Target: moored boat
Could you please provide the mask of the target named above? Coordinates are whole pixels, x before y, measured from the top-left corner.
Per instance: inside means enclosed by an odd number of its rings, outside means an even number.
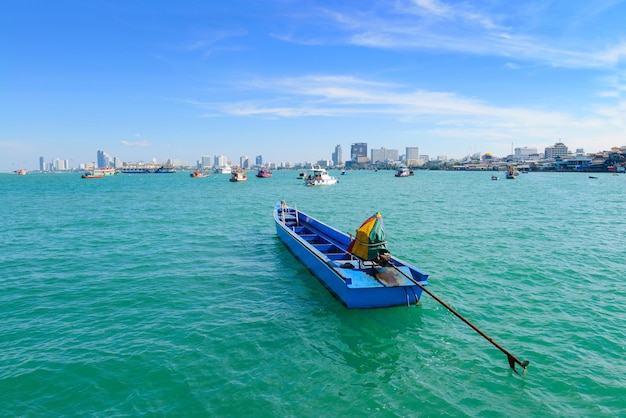
[[[232,174],[232,167],[229,165],[221,165],[223,166],[219,166],[215,167],[214,172],[214,173],[219,174]]]
[[[209,172],[205,172],[202,170],[195,170],[194,172],[190,173],[190,177],[195,178],[202,178],[207,177],[211,174]]]
[[[513,167],[509,167],[507,170],[506,177],[506,179],[515,179],[519,174],[518,170]]]
[[[81,175],[81,178],[102,178],[108,176],[112,176],[118,174],[117,170],[111,167],[107,167],[103,168],[95,168],[91,170],[87,171]]]
[[[23,168],[24,169],[20,169],[13,172],[14,174],[21,175],[26,175],[27,171],[27,170]]]
[[[172,165],[168,164],[159,165],[153,164],[134,164],[130,165],[126,165],[119,170],[123,174],[167,174],[176,173],[176,169]]]
[[[232,172],[231,179],[230,177],[229,181],[234,182],[242,182],[247,180],[247,175],[245,169],[238,167],[236,167]]]
[[[338,180],[336,177],[330,176],[327,170],[318,166],[317,166],[309,170],[309,174],[304,177],[304,186],[319,186],[332,185],[338,182]]]
[[[414,175],[413,171],[408,168],[409,167],[403,166],[399,166],[394,176],[397,177],[406,177]]]
[[[428,274],[411,265],[392,256],[387,252],[381,215],[377,214],[367,219],[359,229],[354,238],[288,205],[284,201],[276,204],[274,218],[278,236],[290,251],[348,308],[376,308],[414,304],[418,303],[422,293],[422,287],[427,285]]]
[[[81,178],[89,179],[96,178],[102,178],[105,176],[102,174],[96,174],[92,172],[86,172],[81,175]]]
[[[267,169],[259,169],[256,175],[256,177],[261,178],[271,178],[272,176],[272,171]]]

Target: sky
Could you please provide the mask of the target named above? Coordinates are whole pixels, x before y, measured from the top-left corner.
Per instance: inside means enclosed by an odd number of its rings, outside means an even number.
[[[592,153],[626,144],[626,0],[529,0],[522,2],[503,0],[462,1],[442,0],[220,0],[3,0],[0,16],[0,173],[22,168],[38,169],[38,157],[68,159],[73,166],[94,161],[99,149],[128,162],[174,159],[194,163],[205,155],[224,155],[236,163],[244,154],[252,160],[260,154],[266,162],[313,162],[330,159],[336,145],[342,145],[344,160],[349,158],[351,143],[365,142],[370,149],[418,147],[432,159],[441,156],[457,158],[476,153],[506,156],[516,147],[536,147],[540,152],[557,142]]]

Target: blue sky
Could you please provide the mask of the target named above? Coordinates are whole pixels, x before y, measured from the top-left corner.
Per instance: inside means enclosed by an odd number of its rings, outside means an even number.
[[[204,155],[225,155],[235,162],[242,154],[252,158],[262,153],[266,162],[329,160],[335,145],[341,144],[346,159],[352,142],[367,142],[370,148],[396,148],[402,154],[406,146],[418,146],[424,155],[458,157],[478,152],[504,156],[514,147],[537,147],[540,151],[558,141],[590,153],[626,144],[626,2],[618,0],[462,1],[426,0],[359,1],[170,0],[4,0],[0,22],[0,171],[10,171],[23,166],[35,170],[39,156],[73,160],[73,164],[94,161],[98,148],[127,161],[176,158],[193,163]]]

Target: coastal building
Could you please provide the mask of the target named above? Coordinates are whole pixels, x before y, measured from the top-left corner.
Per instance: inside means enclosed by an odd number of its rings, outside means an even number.
[[[351,161],[356,162],[363,162],[367,160],[367,143],[354,143],[352,144],[351,145]]]
[[[554,145],[550,147],[546,147],[544,153],[544,158],[548,159],[551,158],[562,157],[567,156],[569,152],[567,146],[563,143],[559,142]]]
[[[332,155],[332,161],[334,166],[340,166],[343,164],[342,153],[342,149],[341,145],[336,145],[335,150]]]
[[[531,160],[535,160],[539,159],[539,155],[537,149],[532,147],[517,147],[514,151],[514,160],[519,162],[523,162]]]
[[[204,169],[205,168],[209,168],[212,166],[211,159],[212,159],[211,156],[203,156],[202,155],[201,160],[200,168]]]
[[[241,156],[240,159],[240,167],[244,169],[248,169],[250,168],[249,159],[247,156]]]
[[[406,163],[408,166],[412,166],[420,164],[419,163],[419,147],[406,147],[406,152],[405,157]]]
[[[389,161],[398,161],[398,150],[392,149],[381,148],[379,149],[371,149],[371,163],[381,163]]]
[[[100,168],[105,168],[109,166],[112,166],[112,160],[110,156],[105,152],[102,150],[98,150],[97,153],[97,167]]]
[[[46,171],[45,161],[43,156],[42,155],[39,159],[39,170],[43,172],[44,171]]]
[[[214,158],[214,165],[218,167],[221,167],[229,165],[227,157],[222,155],[216,155]]]
[[[262,167],[263,165],[263,159],[262,155],[257,155],[255,159],[255,165],[259,167]]]
[[[67,160],[63,160],[56,158],[58,159],[54,159],[52,163],[52,167],[54,171],[63,171],[67,169],[68,168],[66,164]]]

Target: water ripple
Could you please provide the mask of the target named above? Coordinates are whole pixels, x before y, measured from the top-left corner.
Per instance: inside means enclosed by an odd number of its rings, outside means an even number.
[[[0,191],[7,196],[0,208],[0,314],[0,378],[4,386],[0,398],[5,416],[72,415],[115,416],[141,415],[232,416],[338,416],[623,416],[626,412],[625,347],[626,293],[620,281],[626,245],[624,176],[601,176],[591,185],[582,174],[532,173],[511,181],[491,182],[489,173],[417,172],[414,177],[398,180],[389,172],[350,172],[333,188],[304,188],[294,173],[285,170],[268,179],[233,184],[217,174],[198,183],[182,173],[170,176],[122,176],[88,183],[73,176],[0,176]],[[513,354],[532,361],[527,374],[518,375],[509,370],[505,355],[426,294],[419,306],[359,311],[347,310],[291,255],[276,237],[270,214],[275,201],[283,199],[346,232],[355,230],[365,218],[380,210],[384,216],[390,251],[430,272],[430,289]]]

